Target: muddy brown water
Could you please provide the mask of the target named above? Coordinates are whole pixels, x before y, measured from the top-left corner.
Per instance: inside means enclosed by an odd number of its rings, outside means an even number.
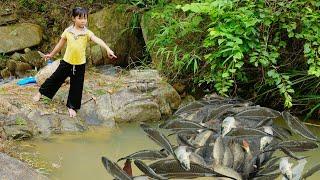
[[[83,133],[56,135],[47,140],[36,139],[31,141],[23,142],[22,145],[31,147],[32,151],[37,153],[40,158],[48,163],[52,167],[52,171],[49,175],[50,179],[68,180],[72,179],[83,180],[93,179],[98,180],[109,179],[113,179],[104,168],[101,162],[101,157],[104,156],[114,161],[139,150],[148,149],[160,149],[156,144],[147,137],[137,123],[130,124],[123,124],[115,129],[95,128]],[[320,150],[318,149],[302,154],[310,156],[305,170],[320,162]],[[310,129],[320,137],[320,128],[309,126]],[[307,179],[315,180],[320,178],[320,172]],[[141,172],[132,164],[134,175],[139,175]],[[123,167],[123,161],[118,164]],[[208,178],[197,178],[200,179],[210,179]],[[172,139],[173,142],[176,142]]]

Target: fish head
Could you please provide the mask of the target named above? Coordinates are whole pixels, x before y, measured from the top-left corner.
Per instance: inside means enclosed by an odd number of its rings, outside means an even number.
[[[292,171],[287,171],[284,175],[283,173],[284,177],[285,177],[289,180],[292,180],[293,178],[293,176]]]
[[[190,171],[190,161],[189,154],[190,156],[191,152],[185,152],[185,153],[177,155],[177,158],[180,163],[180,164],[184,169],[188,171],[189,169]]]
[[[190,157],[191,152],[187,151],[187,147],[185,146],[180,146],[175,150],[175,154],[176,156],[178,161],[179,161],[181,166],[186,170],[190,170],[190,160],[189,155]]]
[[[180,163],[183,169],[187,170],[188,172],[190,169],[190,160],[188,161],[181,161]]]
[[[223,137],[228,134],[231,130],[231,127],[229,126],[227,127],[222,127],[222,129],[221,133],[222,137]]]
[[[292,167],[293,164],[288,162],[289,158],[288,157],[284,157],[283,159],[282,157],[279,165],[279,168],[284,177],[290,180],[291,180],[293,176]]]
[[[188,171],[190,170],[190,159],[188,158],[184,158],[186,159],[181,159],[179,160],[181,165],[183,168],[184,169]]]
[[[105,168],[108,172],[111,175],[117,179],[126,179],[130,178],[128,174],[127,174],[115,163],[111,161],[105,157],[102,157],[102,162]]]
[[[237,125],[236,121],[234,117],[226,117],[223,121],[221,125],[221,132],[222,136],[224,136],[229,133],[232,129],[237,127]]]
[[[234,117],[230,116],[226,117],[222,122],[222,126],[235,126],[236,125],[236,121]]]
[[[260,140],[260,150],[262,151],[265,147],[267,144],[266,140],[265,142],[265,137],[262,137]]]
[[[270,144],[273,138],[269,136],[265,136],[261,138],[260,141],[260,150],[263,150],[266,146]]]
[[[273,130],[271,126],[263,126],[263,128],[264,132],[269,133],[267,134],[273,135]]]

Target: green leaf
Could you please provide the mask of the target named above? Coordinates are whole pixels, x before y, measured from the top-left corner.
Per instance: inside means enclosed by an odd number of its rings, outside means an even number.
[[[234,73],[236,72],[236,69],[229,69],[229,72]]]
[[[229,73],[228,72],[224,72],[222,75],[223,78],[229,77]]]
[[[218,39],[218,44],[221,45],[224,41],[225,43],[225,39]]]
[[[235,66],[235,67],[239,69],[243,66],[244,62],[240,61],[236,63]]]
[[[310,44],[309,43],[305,43],[304,48],[304,53],[307,54],[311,51],[310,46]]]
[[[237,52],[234,56],[233,55],[234,59],[242,59],[243,55],[242,52]]]

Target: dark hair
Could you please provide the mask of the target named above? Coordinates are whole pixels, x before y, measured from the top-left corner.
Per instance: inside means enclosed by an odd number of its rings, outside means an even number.
[[[74,17],[74,18],[78,16],[81,17],[88,17],[88,13],[87,9],[81,7],[77,7],[73,9],[72,12],[72,17]]]

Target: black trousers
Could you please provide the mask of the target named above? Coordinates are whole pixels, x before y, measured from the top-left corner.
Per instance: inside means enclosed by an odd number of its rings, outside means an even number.
[[[84,81],[85,68],[85,64],[79,65],[72,65],[62,60],[61,59],[60,64],[56,70],[41,86],[39,90],[40,93],[45,96],[51,99],[52,99],[61,86],[64,82],[67,77],[70,77],[70,86],[67,103],[67,107],[76,110],[80,109],[81,105],[82,94]]]

